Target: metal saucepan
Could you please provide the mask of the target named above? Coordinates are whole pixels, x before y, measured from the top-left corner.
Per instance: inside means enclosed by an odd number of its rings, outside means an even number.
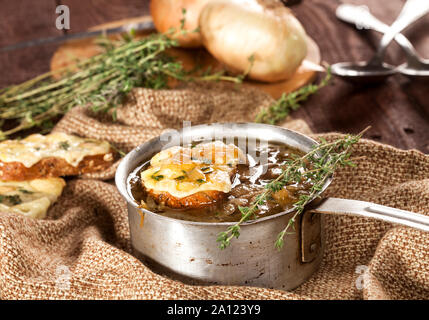
[[[157,137],[143,144],[132,151],[122,160],[116,173],[116,186],[127,202],[132,245],[135,254],[156,271],[188,283],[256,286],[289,290],[299,286],[317,269],[321,261],[324,245],[323,216],[316,213],[344,214],[368,217],[404,225],[429,232],[429,217],[419,214],[361,201],[332,198],[325,199],[300,215],[295,227],[295,232],[286,236],[284,248],[280,251],[273,247],[277,236],[291,218],[292,210],[248,222],[242,225],[240,238],[233,240],[230,246],[224,250],[220,250],[216,241],[217,235],[229,226],[231,222],[215,223],[184,221],[162,216],[139,207],[130,194],[127,180],[131,172],[165,147],[170,141]],[[177,146],[183,140],[214,137],[262,139],[275,143],[281,143],[308,152],[317,142],[306,136],[284,128],[269,125],[250,123],[228,123],[195,126],[176,132]],[[332,179],[328,179],[321,193],[330,185]]]

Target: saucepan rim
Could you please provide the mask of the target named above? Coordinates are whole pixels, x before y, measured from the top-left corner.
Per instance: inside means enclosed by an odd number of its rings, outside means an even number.
[[[145,153],[147,148],[160,140],[160,135],[149,140],[130,151],[120,162],[115,174],[115,184],[122,197],[127,201],[128,205],[132,205],[134,208],[152,216],[172,222],[190,225],[207,226],[232,226],[237,222],[201,222],[184,220],[167,217],[139,207],[135,200],[131,196],[128,191],[127,183],[129,175],[137,168],[137,165],[127,171],[127,165],[134,157],[138,157],[139,154]],[[302,138],[313,145],[319,145],[319,143],[306,135],[287,128],[267,124],[240,122],[220,122],[222,123],[217,123],[197,125],[186,129],[187,130],[197,130],[205,127],[214,126],[249,126],[257,130],[261,128],[270,128],[287,132],[289,132]],[[292,207],[291,209],[275,214],[242,223],[241,226],[249,225],[266,221],[288,214],[294,211]],[[328,178],[323,187],[313,198],[309,204],[319,197],[328,187],[332,181],[332,177]],[[183,129],[176,131],[182,138],[184,130]],[[138,159],[140,164],[148,160],[148,158]],[[295,146],[293,147],[305,152],[302,148]],[[153,150],[152,154],[160,151]]]

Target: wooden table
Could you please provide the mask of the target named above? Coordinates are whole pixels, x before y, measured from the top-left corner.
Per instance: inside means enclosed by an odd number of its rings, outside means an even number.
[[[394,76],[384,83],[376,86],[357,87],[337,79],[328,87],[305,103],[301,109],[294,113],[292,117],[305,119],[314,132],[338,131],[354,133],[358,132],[368,125],[373,126],[365,137],[405,149],[414,148],[429,154],[429,84],[411,82],[402,76]],[[148,14],[148,0],[22,0],[18,1],[0,0],[0,47],[32,39],[60,35],[64,32],[55,29],[55,9],[58,4],[65,4],[69,6],[71,15],[71,29],[65,32],[80,32],[92,26],[115,20]],[[334,11],[341,2],[368,5],[373,13],[383,21],[390,24],[398,14],[404,1],[400,0],[346,0],[342,1],[330,0],[304,0],[292,8],[308,33],[318,44],[321,50],[323,60],[329,63],[353,60],[357,61],[369,59],[378,43],[380,35],[371,31],[360,32],[336,19]],[[41,47],[37,47],[0,54],[0,87],[21,82],[48,70],[50,58],[58,45],[48,45]],[[404,33],[415,46],[422,56],[429,58],[429,15],[409,28]],[[392,44],[387,53],[387,61],[394,64],[403,63],[404,57],[397,44]]]

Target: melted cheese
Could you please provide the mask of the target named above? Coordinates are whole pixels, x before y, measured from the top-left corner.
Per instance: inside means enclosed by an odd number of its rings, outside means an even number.
[[[84,157],[93,155],[106,154],[110,152],[110,146],[108,142],[98,141],[89,139],[85,139],[75,136],[62,133],[52,133],[47,135],[33,134],[21,140],[7,140],[0,143],[0,161],[5,162],[19,162],[28,168],[32,166],[42,159],[49,157],[54,157],[61,158],[68,162],[72,166],[76,167]]]
[[[0,181],[0,212],[10,212],[20,214],[25,216],[39,219],[43,219],[46,215],[48,209],[52,203],[54,203],[61,194],[66,182],[60,178],[49,178],[47,179],[38,179],[27,181]]]
[[[227,145],[219,141],[203,144],[198,145],[194,148],[175,147],[164,150],[154,156],[151,160],[151,164],[149,168],[141,173],[142,182],[145,187],[155,193],[167,192],[177,198],[183,198],[198,192],[209,191],[220,191],[226,193],[230,192],[231,188],[231,181],[230,177],[237,164],[241,161],[245,161],[245,157],[242,151],[233,144]]]

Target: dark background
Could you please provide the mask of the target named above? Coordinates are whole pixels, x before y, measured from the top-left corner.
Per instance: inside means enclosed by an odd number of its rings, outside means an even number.
[[[429,154],[429,83],[415,83],[399,75],[389,79],[381,85],[368,87],[357,87],[337,79],[329,86],[305,103],[303,107],[293,114],[293,118],[301,118],[307,121],[313,131],[318,132],[335,131],[357,133],[368,125],[373,126],[365,137],[404,149],[414,148]],[[83,31],[92,26],[110,21],[149,14],[149,0],[142,0],[0,0],[0,47],[27,40]],[[337,20],[334,13],[336,8],[341,2],[367,5],[373,14],[386,23],[392,23],[401,9],[404,0],[303,0],[300,4],[293,6],[293,11],[304,26],[307,32],[319,45],[323,60],[329,63],[344,61],[369,59],[378,44],[381,35],[371,31],[359,32],[353,28]],[[58,44],[18,50],[0,54],[0,88],[23,81],[49,70],[49,61]],[[415,46],[422,56],[429,58],[429,16],[426,16],[403,32]],[[55,29],[55,7],[61,4],[69,5],[72,29],[65,31]],[[404,58],[400,49],[396,44],[392,44],[387,53],[386,60],[394,64],[402,63]]]

